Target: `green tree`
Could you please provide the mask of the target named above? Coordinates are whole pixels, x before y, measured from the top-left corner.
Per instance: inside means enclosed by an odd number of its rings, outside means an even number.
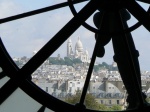
[[[90,94],[87,94],[86,97],[85,102],[86,108],[91,109],[95,110],[93,109],[98,110],[99,110],[99,104],[96,102],[95,97]]]
[[[87,93],[84,104],[85,104],[86,108],[94,110],[99,110],[108,112],[109,111],[121,111],[122,110],[121,106],[117,105],[113,105],[111,108],[104,105],[105,104],[100,104],[96,102],[95,97],[88,93]],[[77,90],[76,95],[74,95],[65,99],[65,102],[72,104],[76,104],[80,101],[81,91],[78,91]]]
[[[108,107],[107,107],[103,104],[99,104],[98,109],[99,110],[105,111],[109,111]]]
[[[52,57],[49,57],[49,62],[52,64],[56,64],[57,62],[56,58]]]
[[[147,97],[146,100],[149,104],[150,102],[150,97]]]
[[[15,61],[15,64],[18,66],[22,64],[23,63],[18,62],[20,61]]]
[[[73,60],[68,57],[64,57],[65,64],[69,66],[73,66]]]
[[[121,106],[117,105],[113,105],[110,110],[115,111],[121,111],[122,110]]]
[[[84,104],[85,104],[86,108],[94,110],[107,110],[107,107],[105,105],[97,103],[95,99],[95,97],[88,93],[87,93]],[[71,104],[75,104],[79,102],[80,100],[81,93],[79,92],[77,92],[77,94],[70,97],[65,100],[67,102]]]
[[[102,66],[106,68],[107,69],[109,69],[109,65],[105,62],[102,62]]]
[[[98,72],[100,68],[99,65],[94,65],[94,72]]]
[[[77,58],[76,58],[74,59],[73,60],[74,65],[75,64],[79,64],[83,62],[79,59]]]
[[[114,71],[118,71],[118,67],[112,67],[112,69],[110,70]]]
[[[61,58],[57,61],[57,65],[64,65],[65,63],[65,61]]]

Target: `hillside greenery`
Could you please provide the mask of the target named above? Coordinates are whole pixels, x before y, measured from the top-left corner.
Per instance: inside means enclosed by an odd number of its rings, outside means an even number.
[[[82,64],[82,61],[79,59],[78,58],[72,59],[68,57],[61,58],[59,57],[49,57],[48,60],[50,64],[55,65],[63,65],[72,66],[78,64]],[[98,72],[98,71],[106,69],[112,71],[118,71],[118,68],[117,67],[113,67],[113,66],[106,63],[107,62],[103,62],[100,64],[94,65],[94,72]],[[20,60],[16,61],[13,61],[17,64],[15,65],[19,65],[18,66],[23,64],[23,61],[18,61]],[[85,65],[90,65],[88,63]]]
[[[107,62],[102,62],[101,64],[95,65],[94,66],[94,71],[97,72],[100,70],[105,69],[112,71],[118,71],[118,67],[113,67],[113,66],[106,63]]]
[[[73,64],[80,64],[83,62],[81,60],[77,58],[73,59],[71,59],[68,57],[64,57],[64,60],[63,58],[49,57],[49,59],[48,59],[50,63],[51,64],[60,65],[64,65],[73,66]]]

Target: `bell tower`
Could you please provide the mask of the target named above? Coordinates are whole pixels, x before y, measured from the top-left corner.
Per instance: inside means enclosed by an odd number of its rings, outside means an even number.
[[[71,57],[71,55],[73,52],[72,47],[72,43],[71,38],[69,38],[67,44],[67,57]]]

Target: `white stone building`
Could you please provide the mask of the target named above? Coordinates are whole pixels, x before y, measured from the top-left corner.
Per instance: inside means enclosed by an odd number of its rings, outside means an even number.
[[[70,37],[68,40],[67,45],[67,57],[71,58],[72,59],[78,58],[79,59],[83,62],[88,63],[90,63],[90,60],[88,51],[83,49],[83,47],[82,42],[81,42],[79,37],[78,36],[78,41],[76,42],[74,50],[73,49],[73,44]]]

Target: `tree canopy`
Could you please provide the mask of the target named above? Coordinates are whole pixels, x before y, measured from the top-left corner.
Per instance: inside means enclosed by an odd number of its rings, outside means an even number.
[[[64,59],[62,58],[53,57],[49,57],[49,61],[51,64],[60,65],[64,65],[73,66],[73,64],[79,64],[83,62],[79,59],[78,58],[72,59],[68,57],[64,57]]]
[[[86,108],[94,110],[110,111],[118,111],[123,110],[120,108],[122,107],[118,105],[114,105],[110,108],[106,106],[103,104],[99,104],[96,100],[94,96],[92,96],[92,94],[87,93],[84,104],[85,104]],[[65,102],[72,104],[76,104],[79,103],[81,94],[80,92],[77,92],[77,94],[72,96],[65,99]]]
[[[50,63],[53,64],[58,65],[62,65],[73,66],[75,64],[80,64],[83,62],[79,59],[77,58],[72,59],[68,57],[60,58],[54,57],[50,57],[48,58]],[[95,65],[94,66],[94,72],[97,72],[102,69],[107,69],[113,71],[118,71],[118,67],[113,67],[113,66],[106,63],[107,62],[102,62],[101,64]]]
[[[100,70],[104,69],[108,69],[110,71],[118,71],[118,67],[113,67],[113,66],[106,63],[107,62],[102,62],[102,64],[94,65],[94,72],[98,72]]]
[[[96,110],[98,110],[99,106],[99,105],[96,101],[94,97],[95,96],[90,95],[92,94],[87,94],[85,100],[84,104],[85,103],[86,108]],[[77,94],[70,97],[66,99],[65,98],[65,102],[72,104],[76,104],[79,103],[80,99],[81,93],[77,93]]]

